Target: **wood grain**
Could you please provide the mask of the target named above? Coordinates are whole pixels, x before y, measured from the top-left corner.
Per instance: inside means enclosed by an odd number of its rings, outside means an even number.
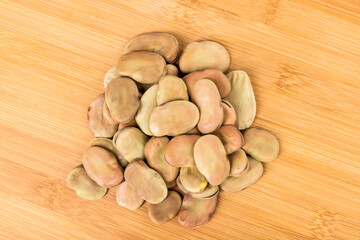
[[[360,239],[360,42],[360,2],[356,0],[333,1],[329,0],[247,0],[243,1],[225,0],[122,1],[114,0],[101,1],[69,0],[6,0],[0,2],[0,70],[0,239]],[[105,73],[117,60],[127,39],[145,31],[165,31],[175,35],[183,47],[191,41],[208,39],[220,42],[230,51],[232,61],[231,69],[247,70],[253,84],[258,110],[254,125],[270,129],[281,141],[281,154],[276,161],[266,164],[264,177],[253,186],[237,194],[221,194],[218,206],[211,221],[203,227],[195,229],[184,229],[178,225],[176,219],[162,226],[152,224],[147,215],[147,204],[133,213],[116,205],[114,189],[100,201],[83,201],[66,187],[64,180],[69,170],[80,163],[82,153],[92,138],[87,126],[86,111],[89,102],[104,89],[102,80]]]

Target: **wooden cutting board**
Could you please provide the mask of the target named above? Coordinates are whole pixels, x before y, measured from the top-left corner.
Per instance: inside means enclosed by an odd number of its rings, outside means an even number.
[[[243,1],[227,0],[122,1],[78,0],[6,0],[0,2],[1,55],[0,114],[0,239],[230,239],[360,239],[360,2],[356,0],[333,1],[329,0],[247,0]],[[254,125],[268,129],[280,139],[281,155],[273,162],[266,164],[264,176],[256,184],[237,194],[220,194],[217,208],[210,222],[201,228],[186,229],[179,226],[176,219],[161,226],[155,226],[147,217],[147,204],[133,213],[116,205],[113,188],[105,198],[97,201],[83,201],[66,187],[64,180],[69,170],[80,163],[82,153],[92,138],[87,126],[86,113],[89,102],[103,90],[103,75],[119,59],[125,43],[131,36],[148,31],[162,31],[172,33],[178,38],[182,48],[192,41],[208,39],[220,42],[229,50],[231,57],[231,70],[238,69],[245,70],[251,78],[257,102],[257,115]]]

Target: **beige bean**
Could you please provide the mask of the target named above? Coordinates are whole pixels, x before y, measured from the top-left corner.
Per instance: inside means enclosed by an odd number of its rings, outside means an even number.
[[[119,131],[124,128],[129,127],[137,127],[137,124],[135,118],[134,118],[128,122],[124,123],[120,123],[118,126],[118,131]]]
[[[128,127],[119,131],[115,134],[113,139],[113,143],[116,148],[124,157],[128,162],[130,162],[134,159],[144,159],[145,157],[144,153],[145,145],[148,140],[148,137],[140,130],[136,128],[132,127]]]
[[[190,227],[194,228],[205,224],[209,221],[215,210],[217,202],[217,197],[210,198],[204,199],[199,199],[192,197],[189,195],[185,195],[184,197],[182,206],[178,215],[179,224],[185,227]]]
[[[105,101],[104,100],[103,109],[103,116],[106,122],[107,123],[111,125],[115,125],[118,126],[119,124],[119,122],[112,117],[110,113],[109,109]]]
[[[179,61],[179,65],[181,72],[186,73],[207,69],[217,69],[224,72],[229,68],[230,62],[230,57],[228,52],[223,46],[216,42],[212,41],[201,41],[197,42],[193,42],[188,45],[183,51],[182,55],[180,57]]]
[[[200,137],[200,135],[179,135],[181,136],[177,136],[170,140],[170,141],[165,148],[164,153],[165,161],[172,166],[179,167],[190,167],[195,166],[194,157],[194,153],[193,149],[196,142]]]
[[[190,193],[190,195],[194,198],[204,199],[209,198],[216,197],[219,192],[219,187],[215,185],[208,184],[206,188],[202,191],[198,193]]]
[[[237,117],[237,127],[241,130],[245,129],[251,126],[255,118],[256,112],[256,105],[255,98],[250,80],[247,74],[243,71],[236,70],[231,72],[227,75],[231,83],[231,90],[229,94],[225,99],[229,101],[235,110]]]
[[[148,208],[148,213],[149,217],[155,224],[160,225],[165,223],[176,217],[181,207],[182,201],[180,194],[174,191],[169,191],[167,196],[161,203],[155,204],[150,204]]]
[[[166,62],[159,54],[152,52],[142,51],[137,52],[131,52],[121,56],[117,64],[117,72],[122,76],[126,76],[131,78],[140,83],[154,83],[158,82],[161,77],[166,74]]]
[[[235,176],[237,177],[242,175],[246,173],[248,166],[248,159],[245,152],[241,149],[238,150],[230,155],[228,157],[230,164],[230,176]]]
[[[121,76],[117,73],[116,69],[116,65],[112,66],[106,73],[104,79],[104,87],[106,88],[109,82],[115,79],[120,77]]]
[[[190,93],[192,89],[196,82],[202,79],[208,79],[212,81],[213,81],[217,88],[221,97],[221,98],[226,97],[229,93],[231,89],[231,85],[229,80],[223,72],[219,70],[215,69],[207,69],[200,71],[192,72],[183,77],[183,79],[186,85],[189,90]]]
[[[229,101],[223,99],[222,101],[221,101],[224,113],[223,125],[231,125],[236,126],[237,122],[237,119],[235,110]]]
[[[155,204],[162,202],[166,197],[168,193],[166,184],[161,175],[154,170],[148,167],[145,162],[139,159],[136,159],[129,163],[129,164],[125,170],[125,174],[124,174],[126,182],[130,184],[131,186],[139,196],[150,203]]]
[[[89,128],[95,136],[96,137],[101,137],[110,138],[115,134],[117,127],[118,126],[112,125],[111,125],[105,121],[103,114],[103,106],[105,99],[104,93],[98,95],[91,103],[88,108],[87,116]]]
[[[182,196],[189,193],[191,192],[187,190],[182,184],[180,178],[180,177],[179,175],[176,179],[176,185],[178,192],[179,192],[183,195]]]
[[[197,127],[196,125],[194,128],[184,134],[191,135],[200,135],[201,133]]]
[[[210,133],[214,131],[222,125],[224,115],[221,103],[221,99],[218,91],[215,84],[211,80],[203,79],[196,82],[191,91],[190,94],[192,100],[200,110],[200,119],[197,125],[200,132],[204,134]]]
[[[135,117],[137,124],[143,132],[147,135],[151,136],[153,135],[149,127],[149,122],[150,116],[152,112],[157,106],[157,99],[158,85],[154,85],[147,90],[141,98],[141,104],[139,109]]]
[[[168,75],[179,76],[179,72],[178,68],[175,65],[171,64],[167,64],[166,67],[166,75]]]
[[[130,39],[126,44],[124,49],[124,53],[132,52],[137,51],[152,51],[157,53],[164,57],[166,61],[172,63],[176,61],[179,53],[179,45],[177,39],[172,35],[167,33],[157,32],[148,32],[150,33],[145,33],[137,35]]]
[[[88,176],[85,170],[82,165],[80,165],[71,170],[67,176],[66,181],[67,186],[76,192],[77,195],[82,198],[88,200],[96,200],[101,198],[106,194],[108,190],[106,187],[102,187],[100,186]]]
[[[150,116],[149,124],[150,130],[155,136],[174,136],[179,135],[185,133],[189,131],[196,126],[199,120],[199,111],[195,104],[188,101],[176,100],[164,104],[155,108],[152,112]]]
[[[117,187],[116,192],[116,198],[117,204],[130,210],[134,211],[139,208],[140,208],[144,201],[135,191],[131,186],[131,185],[124,181]]]
[[[179,180],[184,188],[188,191],[190,192],[197,193],[203,191],[206,187],[208,183],[206,179],[199,171],[195,166],[191,167],[183,167],[180,169]]]
[[[153,137],[146,143],[145,148],[145,156],[148,164],[151,168],[155,170],[161,175],[165,182],[170,182],[174,180],[177,176],[179,172],[179,168],[171,166],[165,162],[164,155],[164,150],[169,142],[169,139],[166,137]]]
[[[275,160],[279,154],[280,146],[278,139],[270,132],[266,130],[255,128],[248,128],[244,133],[244,142],[243,150],[248,154],[255,159],[259,161],[265,162],[269,162]]]
[[[189,99],[187,91],[187,87],[182,79],[175,76],[168,75],[164,75],[159,81],[158,86],[159,84],[157,95],[157,104],[160,105],[175,100],[187,100]]]
[[[124,123],[128,122],[133,119],[137,111],[140,106],[140,95],[137,87],[134,81],[128,78],[122,77],[113,80],[108,84],[105,93],[105,97],[106,103],[109,109],[109,111],[113,119],[114,119],[120,123]]]
[[[123,179],[123,170],[119,164],[118,164],[117,160],[113,154],[109,151],[101,147],[94,146],[89,148],[83,153],[82,160],[83,165],[85,170],[90,178],[95,181],[99,185],[105,187],[112,187],[118,185]]]
[[[234,192],[239,192],[253,184],[259,180],[263,173],[263,166],[262,162],[256,160],[250,157],[249,158],[249,170],[243,175],[239,177],[235,177],[229,176],[220,186],[221,189],[225,192],[233,193]]]
[[[228,126],[222,126],[213,133],[215,135],[220,139],[223,144],[225,148],[226,152],[227,155],[231,154],[239,149],[243,146],[244,142],[244,141],[243,137],[240,131],[234,126],[226,125]]]
[[[115,147],[112,140],[107,138],[96,138],[90,141],[90,147],[94,146],[98,146],[104,148],[112,153],[116,158],[121,167],[124,168],[128,165],[128,163],[122,155]]]
[[[229,173],[230,169],[230,164],[227,158],[225,149],[222,143],[219,138],[214,135],[205,135],[198,139],[194,147],[194,157],[197,168],[200,173],[204,175],[209,183],[213,185],[218,185],[222,183],[227,177]]]

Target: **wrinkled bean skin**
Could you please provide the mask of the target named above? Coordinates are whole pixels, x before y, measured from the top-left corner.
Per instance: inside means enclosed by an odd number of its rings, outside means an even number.
[[[88,124],[90,129],[96,137],[101,137],[110,138],[115,134],[117,127],[118,126],[112,125],[111,125],[105,121],[103,114],[103,107],[105,99],[105,96],[103,92],[102,94],[98,95],[91,103],[88,108],[87,116],[88,120]]]
[[[88,147],[97,146],[104,148],[112,153],[116,158],[121,167],[124,168],[128,165],[128,163],[122,155],[115,147],[112,140],[107,138],[95,138],[90,142],[90,146]]]
[[[140,83],[154,83],[158,82],[161,77],[166,74],[166,62],[159,54],[152,52],[142,51],[137,52],[131,52],[121,56],[117,64],[117,71],[119,75],[129,77]]]
[[[149,122],[150,116],[152,112],[157,106],[157,99],[158,85],[154,85],[147,90],[141,98],[141,104],[139,109],[135,117],[137,124],[140,128],[146,135],[151,136],[153,135],[149,127]]]
[[[128,78],[122,77],[113,80],[108,84],[105,93],[105,100],[112,118],[120,123],[125,123],[131,121],[134,117],[137,111],[140,106],[140,94],[136,85],[134,81]]]
[[[174,136],[179,135],[185,133],[189,131],[196,126],[199,120],[199,111],[195,104],[188,101],[177,101],[168,102],[155,108],[152,112],[150,116],[149,124],[150,130],[154,136]],[[164,116],[168,116],[165,119]]]
[[[155,204],[162,202],[166,197],[168,193],[166,184],[161,175],[154,170],[148,167],[145,162],[139,159],[134,159],[136,160],[131,161],[125,170],[124,177],[125,175],[125,181],[130,184],[138,195],[145,200],[150,203]]]
[[[185,82],[187,87],[190,93],[192,89],[196,82],[202,79],[208,79],[212,81],[213,81],[217,88],[221,97],[221,98],[225,97],[230,93],[231,87],[230,81],[222,71],[215,69],[204,69],[206,70],[198,71],[190,73],[183,77],[184,82]]]
[[[177,67],[175,65],[171,64],[167,64],[166,67],[166,75],[168,75],[177,76],[175,77],[179,76],[179,71]]]
[[[128,127],[119,131],[115,134],[113,139],[113,143],[115,147],[124,157],[128,162],[130,162],[134,159],[143,159],[145,158],[144,151],[145,145],[148,140],[148,137],[140,130],[136,128],[132,127]]]
[[[230,176],[234,176],[237,177],[242,175],[245,174],[249,164],[248,163],[248,159],[245,152],[241,149],[240,149],[235,152],[229,155],[228,157],[230,164]]]
[[[157,171],[163,178],[166,182],[170,182],[174,181],[177,176],[179,172],[179,168],[171,166],[172,165],[167,164],[164,158],[164,150],[169,142],[169,139],[166,137],[153,137],[146,143],[145,148],[145,156],[147,160],[148,165],[153,169]]]
[[[194,157],[197,168],[202,175],[204,175],[208,182],[213,185],[218,185],[222,183],[227,177],[229,173],[230,169],[230,164],[227,158],[226,152],[224,147],[222,143],[219,138],[214,135],[205,135],[198,139],[194,147]]]
[[[130,39],[126,44],[124,49],[124,53],[132,52],[137,51],[150,51],[155,52],[161,55],[167,62],[172,63],[176,61],[179,53],[179,45],[177,39],[172,35],[167,33],[157,32],[148,32],[150,33],[145,33],[137,35]]]
[[[160,105],[175,100],[187,100],[189,99],[187,91],[187,87],[182,79],[174,76],[168,75],[164,75],[159,81],[158,86],[159,84],[157,95],[157,104]]]
[[[238,127],[237,126],[237,120],[236,113],[233,107],[229,101],[223,99],[221,102],[223,109],[224,113],[223,124],[221,125],[230,125]]]
[[[139,208],[140,208],[144,201],[135,191],[126,181],[124,181],[117,187],[116,192],[116,200],[118,204],[119,205],[128,209],[134,211]]]
[[[203,79],[196,82],[190,94],[192,100],[200,110],[200,119],[197,125],[200,132],[204,134],[210,133],[214,131],[219,128],[222,124],[224,115],[221,103],[221,99],[219,93],[215,84],[211,80]]]
[[[226,152],[227,155],[231,154],[239,149],[243,146],[244,142],[244,141],[243,137],[241,133],[236,127],[232,126],[222,126],[212,134],[216,135],[219,138],[223,144],[225,148]]]
[[[190,167],[195,166],[194,157],[194,153],[193,149],[196,142],[200,137],[200,135],[179,135],[181,136],[177,136],[170,140],[170,141],[165,148],[164,152],[164,156],[165,160],[169,165],[177,167]]]
[[[215,210],[217,202],[217,197],[210,198],[206,199],[200,199],[194,198],[189,195],[185,195],[183,199],[183,203],[179,213],[178,218],[179,224],[185,227],[189,227],[193,228],[198,227],[207,223],[210,219],[212,215]]]
[[[256,160],[250,157],[249,158],[249,170],[243,175],[239,177],[235,177],[229,176],[220,186],[221,189],[225,192],[233,193],[234,192],[239,192],[253,184],[259,180],[263,173],[263,166],[262,162]]]
[[[80,165],[71,170],[67,176],[66,181],[67,186],[76,192],[77,195],[82,198],[88,200],[96,200],[101,198],[106,194],[108,190],[106,187],[102,187],[100,186],[88,176],[85,170],[82,165]]]
[[[148,209],[148,213],[149,217],[155,224],[160,225],[165,223],[176,217],[181,207],[182,201],[180,194],[174,191],[169,191],[167,196],[161,203],[155,204],[150,204]]]
[[[227,51],[223,46],[216,42],[212,41],[201,41],[197,42],[193,42],[188,45],[183,51],[182,55],[180,57],[179,61],[179,65],[181,72],[186,73],[207,69],[217,69],[224,72],[229,68],[230,62],[230,57]]]
[[[82,157],[82,162],[85,170],[90,178],[95,181],[99,185],[105,187],[112,187],[118,185],[123,179],[123,170],[119,164],[118,164],[117,160],[113,154],[109,151],[101,147],[94,146],[87,149],[84,153]]]
[[[203,191],[206,187],[208,183],[206,179],[198,170],[195,166],[191,167],[183,167],[180,169],[180,173],[179,175],[181,184],[186,190],[190,192],[197,193]]]
[[[254,128],[248,128],[244,133],[244,142],[243,150],[252,157],[257,160],[263,162],[268,162],[272,161],[276,159],[279,153],[280,147],[278,139],[274,135],[268,131],[262,129]]]
[[[256,105],[255,98],[250,80],[247,74],[243,71],[238,70],[230,72],[227,76],[231,83],[231,90],[229,94],[225,99],[229,101],[235,110],[237,117],[237,127],[241,130],[245,129],[251,126],[255,118],[256,112]]]

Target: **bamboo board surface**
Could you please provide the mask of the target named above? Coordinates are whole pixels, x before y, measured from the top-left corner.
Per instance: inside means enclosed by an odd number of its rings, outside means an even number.
[[[0,0],[0,70],[0,239],[241,239],[360,239],[360,4],[358,0],[333,1],[329,0],[247,0],[243,1],[227,0],[122,1],[48,0]],[[147,204],[133,213],[116,205],[114,189],[100,201],[83,201],[66,187],[64,180],[69,170],[80,163],[82,153],[92,138],[87,126],[86,113],[89,102],[103,90],[103,75],[120,57],[125,41],[134,35],[148,31],[165,31],[175,35],[183,47],[191,41],[207,39],[220,42],[229,50],[232,62],[231,69],[244,69],[251,78],[257,102],[257,115],[254,125],[268,129],[279,138],[282,150],[278,159],[265,165],[265,174],[256,184],[237,194],[220,194],[217,208],[210,222],[201,228],[186,229],[179,226],[176,219],[162,226],[154,226],[147,216]]]

